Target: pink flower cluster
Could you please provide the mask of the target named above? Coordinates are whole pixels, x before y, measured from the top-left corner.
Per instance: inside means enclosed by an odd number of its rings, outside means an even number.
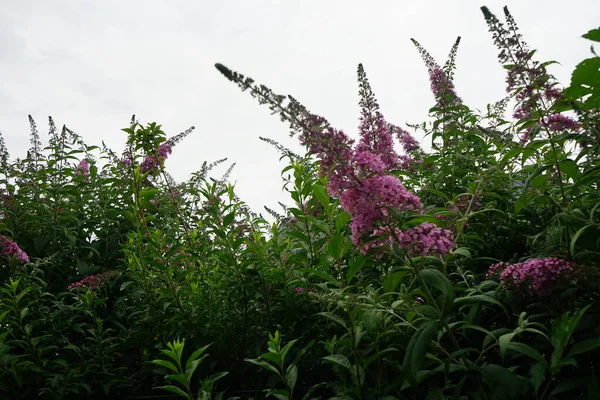
[[[424,153],[419,143],[409,132],[402,128],[394,125],[390,125],[390,130],[396,134],[396,137],[406,154],[398,155],[398,167],[403,170],[414,171],[416,167],[423,164]]]
[[[542,125],[547,127],[550,130],[554,132],[561,132],[567,130],[580,131],[581,127],[577,121],[570,117],[562,114],[553,114],[543,120]]]
[[[147,155],[144,159],[141,164],[141,169],[142,173],[151,172],[149,171],[157,170],[164,162],[172,152],[173,144],[167,141],[160,144],[156,150],[156,154]]]
[[[513,66],[509,71],[507,79],[507,92],[511,92],[520,90],[516,95],[516,99],[518,104],[513,113],[513,118],[520,120],[531,118],[534,113],[549,108],[557,101],[563,98],[561,90],[557,88],[543,66],[527,67],[531,57],[528,53],[522,53],[518,59],[518,64]],[[581,127],[574,119],[566,115],[558,113],[543,118],[538,121],[540,126],[544,127],[551,132],[561,132],[565,130],[579,131]],[[524,130],[520,140],[521,144],[525,144],[530,138],[531,127]]]
[[[421,210],[422,206],[418,197],[406,190],[399,178],[392,175],[375,175],[361,181],[361,184],[352,187],[348,187],[341,195],[341,205],[352,217],[351,226],[353,242],[358,245],[365,234],[371,234],[374,230],[376,222],[385,220],[388,214],[387,207],[393,207],[402,210]]]
[[[471,204],[470,211],[475,211],[479,210],[481,206],[480,199],[479,201],[480,196],[476,195],[472,202],[471,201],[472,195],[465,194],[457,196],[456,200],[453,206],[451,206],[451,209],[462,212],[468,211]]]
[[[400,240],[401,247],[405,248],[410,256],[420,256],[435,255],[442,256],[448,253],[454,247],[454,243],[452,235],[450,231],[439,227],[432,223],[426,222],[410,229],[404,232]]]
[[[437,102],[437,107],[454,106],[459,105],[463,102],[456,94],[454,85],[452,81],[444,72],[442,68],[437,65],[433,65],[428,70],[431,90]]]
[[[82,159],[77,166],[75,172],[74,171],[74,176],[81,176],[85,178],[89,178],[89,173],[90,165],[88,160],[86,159]]]
[[[94,275],[90,275],[79,281],[71,284],[67,287],[67,290],[71,290],[75,288],[81,287],[93,289],[102,287],[106,284],[112,275],[112,272],[108,271],[110,272],[106,272]]]
[[[488,278],[499,278],[503,286],[509,289],[517,291],[521,295],[528,293],[544,296],[551,294],[553,290],[564,286],[574,280],[575,276],[575,264],[562,259],[551,257],[545,258],[533,258],[521,263],[508,264],[504,263],[497,263],[491,266],[487,274]]]
[[[9,258],[13,258],[16,260],[26,263],[30,261],[28,255],[21,249],[19,247],[15,242],[9,239],[2,235],[0,235],[0,256]]]
[[[341,131],[331,128],[323,118],[310,114],[305,116],[305,129],[300,137],[301,143],[309,148],[309,153],[316,155],[320,158],[321,173],[328,176],[328,191],[330,195],[339,198],[342,206],[351,216],[352,241],[364,252],[375,245],[374,241],[363,246],[364,239],[374,235],[390,235],[389,230],[382,226],[387,220],[389,208],[410,211],[422,211],[422,205],[418,197],[406,189],[398,177],[389,173],[405,163],[393,148],[394,144],[392,132],[396,131],[397,137],[407,153],[413,154],[420,151],[418,143],[408,132],[387,123],[380,112],[361,66],[359,66],[359,79],[361,86],[361,115],[359,127],[360,140],[356,145]],[[405,233],[399,232],[396,238],[405,238],[403,244],[413,252],[420,254],[431,251],[435,254],[443,254],[453,245],[448,240],[450,233],[438,228],[434,229],[428,225],[423,225],[420,229],[415,231],[416,227]],[[425,245],[413,243],[410,240],[422,240],[427,237]]]

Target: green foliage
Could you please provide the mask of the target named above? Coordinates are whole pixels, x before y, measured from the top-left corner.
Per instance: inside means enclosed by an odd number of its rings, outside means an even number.
[[[252,359],[246,359],[246,361],[262,368],[276,374],[284,385],[284,389],[270,389],[266,390],[267,397],[271,396],[281,400],[292,400],[295,387],[298,381],[298,368],[297,364],[302,357],[314,344],[314,340],[310,342],[301,350],[297,354],[294,360],[288,364],[286,362],[286,357],[298,339],[292,340],[282,347],[280,336],[277,330],[274,335],[269,334],[268,352],[261,354],[258,358]],[[304,396],[304,399],[308,399],[311,393],[316,387],[313,387],[309,393]]]
[[[209,355],[204,353],[209,346],[205,346],[194,351],[183,365],[182,357],[184,352],[185,341],[175,340],[167,344],[168,349],[161,350],[170,360],[153,360],[152,363],[169,370],[169,374],[164,377],[168,380],[173,381],[178,385],[172,385],[160,386],[155,389],[163,389],[176,394],[188,400],[193,400],[192,383],[193,377],[198,367]],[[211,376],[201,381],[196,398],[198,400],[211,400],[214,383],[225,376],[228,372],[222,372]],[[215,399],[222,399],[223,395],[219,394]]]
[[[143,125],[132,118],[121,157],[105,147],[90,146],[66,127],[59,131],[50,118],[48,143],[45,147],[31,118],[31,148],[25,158],[12,161],[0,139],[0,398],[122,398],[156,395],[157,388],[188,399],[275,397],[279,399],[551,399],[599,397],[600,301],[600,215],[599,64],[595,53],[576,67],[569,87],[560,92],[547,69],[552,63],[537,62],[522,38],[512,15],[505,9],[505,24],[484,7],[483,12],[509,78],[508,96],[481,112],[470,108],[457,96],[452,80],[460,39],[454,43],[447,62],[441,65],[414,39],[432,80],[434,106],[430,110],[431,121],[412,127],[432,142],[432,151],[413,150],[401,155],[411,162],[389,173],[422,201],[422,214],[387,207],[376,233],[361,248],[351,235],[356,213],[330,189],[333,171],[324,169],[318,150],[304,157],[267,138],[288,164],[282,171],[283,187],[294,203],[277,211],[267,207],[271,221],[251,211],[227,181],[233,165],[218,179],[207,174],[226,160],[206,162],[185,182],[175,182],[167,172],[167,156],[194,128],[169,138],[158,123]],[[325,138],[335,130],[291,97],[282,96],[218,63],[218,70],[289,124],[291,132],[306,140],[307,132]],[[449,252],[415,254],[403,239],[384,232],[406,231],[425,224],[445,230],[455,245]],[[359,69],[361,107],[378,109],[362,65]],[[547,258],[568,269],[563,275],[542,274]],[[514,120],[504,116],[507,106],[515,102]],[[583,38],[600,42],[597,28]]]

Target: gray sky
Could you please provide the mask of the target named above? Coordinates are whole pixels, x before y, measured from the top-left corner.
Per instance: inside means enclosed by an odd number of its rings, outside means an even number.
[[[278,201],[289,202],[281,187],[279,156],[275,149],[259,140],[259,136],[270,137],[300,152],[296,140],[288,137],[287,126],[218,73],[213,65],[217,61],[266,85],[279,94],[292,94],[312,111],[326,117],[331,123],[355,137],[359,114],[356,75],[357,64],[362,61],[386,119],[397,124],[422,122],[433,103],[427,75],[420,56],[408,38],[414,37],[442,64],[457,35],[462,36],[455,81],[458,93],[469,106],[479,108],[504,97],[504,71],[497,61],[497,52],[479,8],[484,3],[501,19],[503,5],[508,5],[530,47],[538,49],[538,59],[560,61],[550,71],[565,85],[575,64],[589,55],[590,42],[579,37],[600,23],[600,6],[596,0],[547,1],[475,1],[321,0],[286,1],[250,0],[193,1],[53,0],[0,0],[0,127],[13,158],[24,156],[29,144],[27,115],[31,113],[44,133],[48,115],[82,135],[88,143],[100,144],[102,140],[119,153],[123,147],[126,135],[120,129],[127,126],[133,113],[142,122],[160,122],[170,137],[194,124],[196,131],[176,148],[167,162],[168,171],[179,181],[200,168],[203,160],[213,161],[225,157],[238,164],[233,174],[239,196],[260,213],[264,204],[275,208]]]

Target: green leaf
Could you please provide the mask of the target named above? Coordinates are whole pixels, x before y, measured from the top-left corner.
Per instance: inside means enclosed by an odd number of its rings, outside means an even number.
[[[410,226],[414,226],[419,225],[426,222],[433,223],[434,225],[438,225],[440,224],[440,220],[433,216],[426,215],[422,215],[417,217],[413,218],[406,222],[406,225]]]
[[[322,358],[322,360],[336,364],[345,368],[349,371],[354,374],[351,364],[347,357],[343,355],[330,355]]]
[[[426,193],[430,193],[439,197],[445,200],[445,201],[449,201],[449,199],[447,195],[442,192],[438,190],[432,189],[426,189],[422,192]]]
[[[296,365],[292,364],[287,368],[286,373],[286,382],[291,391],[293,392],[295,386],[297,381],[298,373],[298,369]]]
[[[314,397],[312,397],[312,394],[319,388],[326,385],[326,383],[318,383],[320,384],[313,385],[308,391],[302,399],[303,400],[314,400]]]
[[[188,382],[188,381],[184,375],[178,374],[171,374],[165,376],[165,379],[169,379],[174,380],[178,382],[182,385],[185,386]]]
[[[480,368],[485,381],[492,390],[493,395],[492,399],[503,400],[519,399],[526,386],[526,382],[525,382],[509,370],[501,366],[493,364],[484,366]]]
[[[336,232],[341,232],[342,230],[351,219],[350,215],[346,212],[342,211],[335,221]]]
[[[520,154],[523,150],[523,148],[519,147],[511,149],[507,152],[501,161],[500,164],[503,165],[508,161],[512,159],[516,156]]]
[[[175,386],[169,385],[166,386],[160,386],[155,388],[158,389],[163,389],[176,394],[189,400],[193,399],[186,393],[181,389]]]
[[[403,370],[414,380],[418,371],[430,345],[438,325],[433,321],[429,320],[422,324],[416,332],[412,336],[407,347],[403,363]]]
[[[593,29],[586,33],[587,34],[582,35],[582,37],[593,41],[600,42],[600,28],[596,28],[598,29]]]
[[[520,211],[528,204],[529,198],[529,194],[528,192],[524,192],[521,196],[519,196],[515,202],[514,207],[514,213],[519,216]]]
[[[293,363],[296,364],[300,361],[300,360],[314,344],[315,343],[315,339],[313,339],[305,346],[299,351],[297,353],[294,359]]]
[[[365,370],[371,363],[375,361],[384,354],[392,352],[398,352],[398,349],[389,347],[385,349],[370,356],[365,360],[364,365]]]
[[[570,250],[571,254],[575,254],[575,247],[578,240],[587,228],[592,227],[594,226],[592,225],[586,225],[578,230],[572,238],[570,244]]]
[[[276,374],[281,377],[279,370],[276,367],[269,363],[265,361],[258,359],[245,359],[246,362],[249,362],[263,368],[275,373]]]
[[[399,283],[406,274],[408,271],[404,270],[403,271],[399,271],[393,272],[384,278],[383,287],[385,293],[394,292]]]
[[[544,382],[547,365],[547,362],[544,361],[542,364],[541,362],[533,364],[530,370],[531,381],[533,386],[536,393],[538,392],[543,382]]]
[[[600,89],[600,75],[599,71],[600,67],[600,57],[594,57],[581,61],[576,67],[572,74],[570,87],[566,88],[563,92],[573,99],[579,99],[582,97],[592,94],[590,101],[598,102],[597,96]]]
[[[270,361],[275,364],[278,365],[283,362],[282,361],[282,355],[277,352],[270,352],[262,354],[258,357],[261,359]]]
[[[543,364],[547,364],[547,363],[543,356],[535,349],[530,346],[523,343],[514,342],[510,342],[506,345],[508,349],[521,353],[530,357],[536,361]]]
[[[136,282],[133,281],[126,281],[128,282],[124,282],[120,287],[120,291],[123,291],[124,290],[129,286],[134,283]]]
[[[469,258],[471,258],[472,255],[467,247],[461,247],[454,249],[452,252],[452,254],[460,255]]]
[[[589,378],[585,377],[573,377],[571,378],[563,378],[556,386],[550,395],[552,397],[571,390],[587,385]]]
[[[534,172],[529,175],[525,182],[523,190],[525,193],[529,187],[531,180],[540,175],[548,169],[552,167],[553,167],[554,164],[550,163],[549,164],[545,164],[538,167]]]
[[[283,389],[270,389],[266,390],[267,397],[272,396],[279,400],[288,400],[290,399],[290,395],[288,391]]]
[[[316,314],[319,315],[324,316],[329,319],[333,321],[339,325],[347,329],[347,326],[345,322],[342,318],[335,314],[330,312],[323,312]]]
[[[198,349],[192,353],[188,359],[186,365],[186,369],[188,369],[193,361],[197,359],[201,354],[203,354],[210,345],[210,344]]]
[[[235,211],[228,214],[223,217],[223,226],[227,227],[234,221],[236,214],[236,212]]]
[[[289,341],[281,350],[282,363],[285,359],[287,354],[297,341],[297,339],[296,339]]]
[[[175,372],[179,372],[177,367],[171,362],[170,361],[157,359],[152,361],[153,364],[159,365],[169,369]]]
[[[569,178],[575,181],[578,179],[579,175],[579,171],[578,166],[576,162],[570,159],[564,159],[559,162],[559,164],[560,170]]]
[[[346,235],[340,232],[331,238],[327,246],[327,251],[329,255],[336,260],[343,258],[348,248],[347,246],[344,246],[346,239]]]
[[[420,270],[419,275],[423,280],[426,283],[436,288],[442,292],[445,296],[444,300],[444,304],[442,308],[444,311],[446,313],[450,311],[453,305],[454,297],[454,289],[452,284],[446,276],[446,275],[437,269],[433,268]]]
[[[501,215],[506,217],[508,215],[503,211],[498,209],[492,208],[486,208],[481,210],[472,212],[473,213],[469,214],[469,218],[471,218],[480,214],[489,213],[496,213],[501,214]]]
[[[498,342],[499,348],[502,355],[503,356],[505,355],[507,348],[508,350],[508,345],[512,339],[518,332],[512,332],[503,335],[499,337]]]
[[[361,268],[366,264],[367,260],[367,258],[363,256],[359,256],[348,262],[349,263],[349,267],[346,274],[346,284],[350,284],[352,280],[360,268]]]
[[[363,314],[362,321],[365,328],[369,333],[373,333],[382,320],[382,315],[378,310],[374,309],[366,309]]]
[[[314,195],[321,204],[326,211],[330,211],[330,198],[326,191],[325,187],[319,184],[314,184],[312,190],[313,188],[313,193]]]
[[[340,284],[339,283],[336,278],[329,274],[323,271],[315,269],[305,268],[301,268],[297,271],[302,272],[306,272],[310,274],[312,276],[317,276],[327,281],[336,285]]]
[[[470,296],[458,298],[454,300],[454,306],[461,306],[465,304],[484,303],[488,303],[496,305],[500,307],[504,308],[503,304],[494,298],[488,295],[482,294],[479,294]]]
[[[197,359],[199,360],[194,360],[190,363],[188,359],[187,367],[185,373],[185,375],[187,382],[191,382],[192,380],[193,375],[198,366],[202,361],[202,359]]]
[[[574,356],[578,354],[589,352],[599,347],[600,347],[600,338],[592,338],[588,339],[575,343],[571,348],[567,355],[567,358]]]

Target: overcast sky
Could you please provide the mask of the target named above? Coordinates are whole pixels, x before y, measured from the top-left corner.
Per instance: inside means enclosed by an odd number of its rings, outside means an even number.
[[[238,164],[233,174],[239,196],[260,213],[264,204],[275,208],[278,201],[290,202],[281,190],[279,154],[257,137],[268,136],[294,149],[301,150],[279,119],[220,75],[213,65],[218,61],[263,83],[278,93],[293,95],[312,110],[355,137],[359,114],[356,75],[357,64],[362,61],[386,119],[397,124],[424,122],[433,101],[426,72],[420,57],[409,39],[413,36],[442,64],[456,36],[462,36],[455,81],[458,93],[469,106],[479,108],[504,97],[504,71],[497,61],[497,52],[479,8],[485,4],[502,19],[502,5],[508,5],[530,47],[539,49],[538,59],[560,61],[550,70],[562,83],[568,84],[570,72],[580,60],[589,56],[590,43],[579,36],[600,24],[600,6],[597,0],[489,1],[483,4],[475,1],[323,0],[282,1],[255,0],[171,1],[81,0],[0,0],[0,129],[14,158],[24,156],[29,144],[27,115],[31,113],[44,133],[48,115],[83,136],[89,144],[104,141],[120,154],[126,137],[120,129],[127,126],[133,113],[143,123],[155,121],[162,124],[169,137],[195,125],[195,133],[177,146],[167,162],[168,171],[179,181],[200,168],[203,160],[211,161],[225,157]]]

